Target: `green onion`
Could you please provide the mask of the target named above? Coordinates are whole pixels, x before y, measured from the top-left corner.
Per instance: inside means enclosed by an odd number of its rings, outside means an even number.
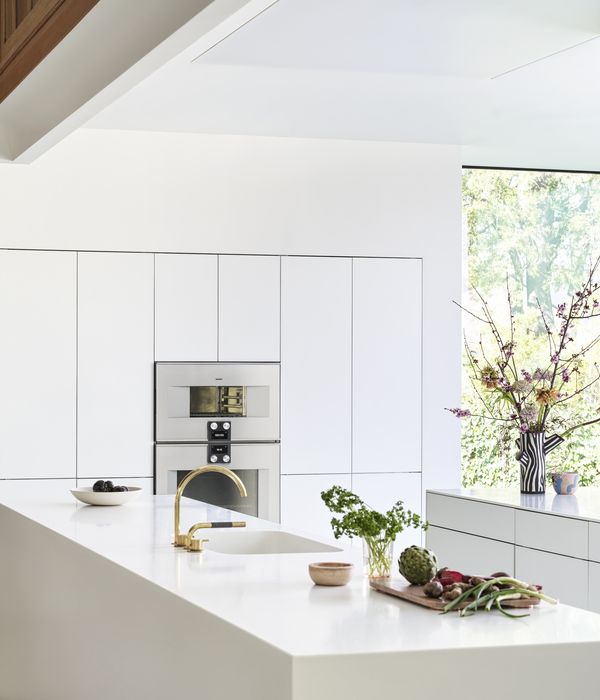
[[[507,617],[518,618],[527,617],[529,613],[520,614],[508,613],[502,605],[502,601],[520,599],[524,596],[543,600],[551,604],[557,604],[558,601],[536,590],[531,590],[528,584],[517,579],[506,577],[498,577],[477,585],[464,592],[454,600],[446,604],[441,615],[455,609],[468,599],[473,598],[459,613],[462,617],[474,614],[478,609],[483,608],[488,612],[494,607]],[[500,584],[506,587],[496,591],[487,591],[492,585]]]

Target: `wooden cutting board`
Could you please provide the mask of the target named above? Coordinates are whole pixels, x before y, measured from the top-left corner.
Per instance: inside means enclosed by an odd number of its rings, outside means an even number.
[[[377,591],[391,595],[406,601],[414,603],[439,612],[442,611],[447,602],[440,599],[431,598],[426,596],[421,586],[407,584],[404,579],[382,578],[380,579],[370,579],[370,587]],[[539,604],[539,599],[534,598],[530,599],[508,600],[502,602],[503,607],[520,608],[527,608]],[[472,601],[465,601],[453,610],[458,610],[467,606]]]

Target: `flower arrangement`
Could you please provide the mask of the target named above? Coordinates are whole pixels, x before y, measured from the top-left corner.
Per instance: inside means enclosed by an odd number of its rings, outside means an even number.
[[[554,319],[550,319],[538,302],[539,319],[547,338],[547,357],[541,367],[522,367],[518,360],[518,348],[515,339],[515,318],[509,285],[507,281],[507,297],[509,317],[508,331],[503,334],[481,293],[474,291],[482,305],[479,314],[463,308],[486,328],[486,338],[480,338],[477,346],[473,346],[466,337],[464,341],[470,379],[482,408],[481,413],[473,414],[469,408],[446,408],[458,418],[478,417],[496,422],[500,426],[499,436],[502,440],[509,433],[519,436],[517,458],[521,463],[522,490],[530,492],[544,491],[545,473],[544,456],[577,429],[600,422],[600,414],[583,416],[569,409],[569,403],[600,380],[600,369],[595,361],[591,368],[585,368],[584,361],[587,353],[600,342],[600,333],[580,344],[575,341],[577,326],[581,323],[600,315],[599,286],[594,280],[600,264],[600,257],[591,268],[585,281],[568,301],[557,305]],[[542,471],[533,482],[524,485],[525,472],[537,467]],[[551,438],[544,437],[548,429],[559,433]]]

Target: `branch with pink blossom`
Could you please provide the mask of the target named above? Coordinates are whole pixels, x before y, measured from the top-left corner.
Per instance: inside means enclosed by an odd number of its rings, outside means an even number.
[[[446,408],[459,419],[476,417],[511,425],[521,433],[544,432],[550,424],[561,426],[562,436],[566,437],[579,428],[600,422],[600,416],[590,416],[570,424],[563,410],[566,404],[586,392],[600,380],[600,368],[594,363],[594,376],[587,382],[582,369],[586,354],[600,342],[600,333],[577,348],[576,339],[578,322],[600,316],[600,288],[595,279],[600,267],[600,256],[591,267],[588,275],[580,287],[574,292],[569,300],[557,305],[554,322],[547,316],[538,301],[539,320],[547,338],[548,357],[541,367],[533,369],[520,367],[515,329],[516,322],[509,285],[507,279],[507,298],[509,317],[509,336],[505,338],[486,301],[478,290],[473,289],[481,307],[475,312],[455,302],[460,308],[484,326],[492,342],[490,347],[480,337],[476,351],[465,336],[464,340],[469,378],[484,409],[483,413],[474,413],[468,408]]]

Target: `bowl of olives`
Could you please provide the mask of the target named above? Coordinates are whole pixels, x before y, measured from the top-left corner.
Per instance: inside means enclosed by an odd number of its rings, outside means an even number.
[[[115,484],[110,480],[97,480],[92,487],[81,487],[71,490],[72,495],[78,500],[88,505],[103,506],[115,506],[124,504],[138,496],[142,488],[133,486],[126,486]]]

